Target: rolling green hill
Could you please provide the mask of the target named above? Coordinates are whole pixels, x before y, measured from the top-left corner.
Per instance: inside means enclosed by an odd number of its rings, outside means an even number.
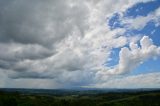
[[[78,94],[76,93],[65,95],[58,95],[40,94],[33,94],[31,93],[25,94],[17,92],[7,92],[1,91],[0,94],[0,106],[160,106],[160,91],[156,91],[130,92],[117,92],[99,93],[95,93],[91,94],[87,93]]]

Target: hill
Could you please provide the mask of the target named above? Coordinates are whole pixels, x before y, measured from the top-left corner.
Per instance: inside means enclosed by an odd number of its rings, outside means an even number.
[[[156,89],[145,89],[127,90],[118,89],[116,90],[76,90],[50,90],[22,89],[0,89],[0,106],[160,106],[160,90]]]

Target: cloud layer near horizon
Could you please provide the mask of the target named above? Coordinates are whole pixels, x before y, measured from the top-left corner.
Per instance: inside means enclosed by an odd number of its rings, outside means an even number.
[[[160,47],[156,46],[147,35],[132,41],[138,36],[129,37],[131,36],[125,36],[125,32],[129,29],[140,29],[136,26],[138,22],[136,18],[125,19],[122,14],[129,8],[138,3],[145,3],[151,0],[133,0],[116,1],[112,0],[108,1],[104,0],[100,1],[92,0],[84,1],[86,0],[65,0],[67,1],[59,0],[7,0],[9,1],[0,0],[0,71],[1,76],[0,86],[5,87],[12,79],[16,86],[12,85],[6,87],[33,87],[35,84],[42,88],[46,86],[50,88],[78,86],[100,85],[116,79],[115,76],[128,73],[134,69],[146,60],[160,55]],[[110,28],[106,23],[110,17],[112,17],[114,13],[118,13],[122,15],[121,22],[127,26],[124,28],[119,28],[112,30]],[[113,57],[110,57],[113,48],[117,48],[121,49],[119,53],[119,63],[113,67],[111,67],[104,65]],[[154,20],[154,22],[159,23],[159,18],[160,14],[158,14],[159,8],[155,12],[143,18],[144,19],[142,27],[148,22]],[[159,79],[157,79],[158,84],[154,84],[159,87]],[[28,84],[33,80],[36,82]],[[154,76],[159,77],[159,73]],[[23,82],[29,85],[23,85]],[[141,45],[137,45],[139,41]],[[125,46],[129,44],[129,47]]]

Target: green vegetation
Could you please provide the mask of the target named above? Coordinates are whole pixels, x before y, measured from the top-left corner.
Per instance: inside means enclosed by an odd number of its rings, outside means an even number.
[[[0,106],[160,106],[160,93],[159,91],[153,92],[134,92],[122,93],[124,92],[118,93],[107,93],[93,94],[89,94],[75,95],[77,94],[71,95],[57,95],[39,94],[26,94],[15,92],[7,92],[1,91],[0,94]]]

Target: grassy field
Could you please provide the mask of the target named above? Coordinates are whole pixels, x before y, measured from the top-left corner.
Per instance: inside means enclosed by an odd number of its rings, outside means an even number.
[[[77,96],[75,92],[75,94],[65,95],[58,95],[40,94],[26,94],[15,92],[7,92],[1,91],[0,94],[0,106],[160,106],[160,91],[154,91],[136,92],[119,92],[106,93],[88,94],[77,94]]]

